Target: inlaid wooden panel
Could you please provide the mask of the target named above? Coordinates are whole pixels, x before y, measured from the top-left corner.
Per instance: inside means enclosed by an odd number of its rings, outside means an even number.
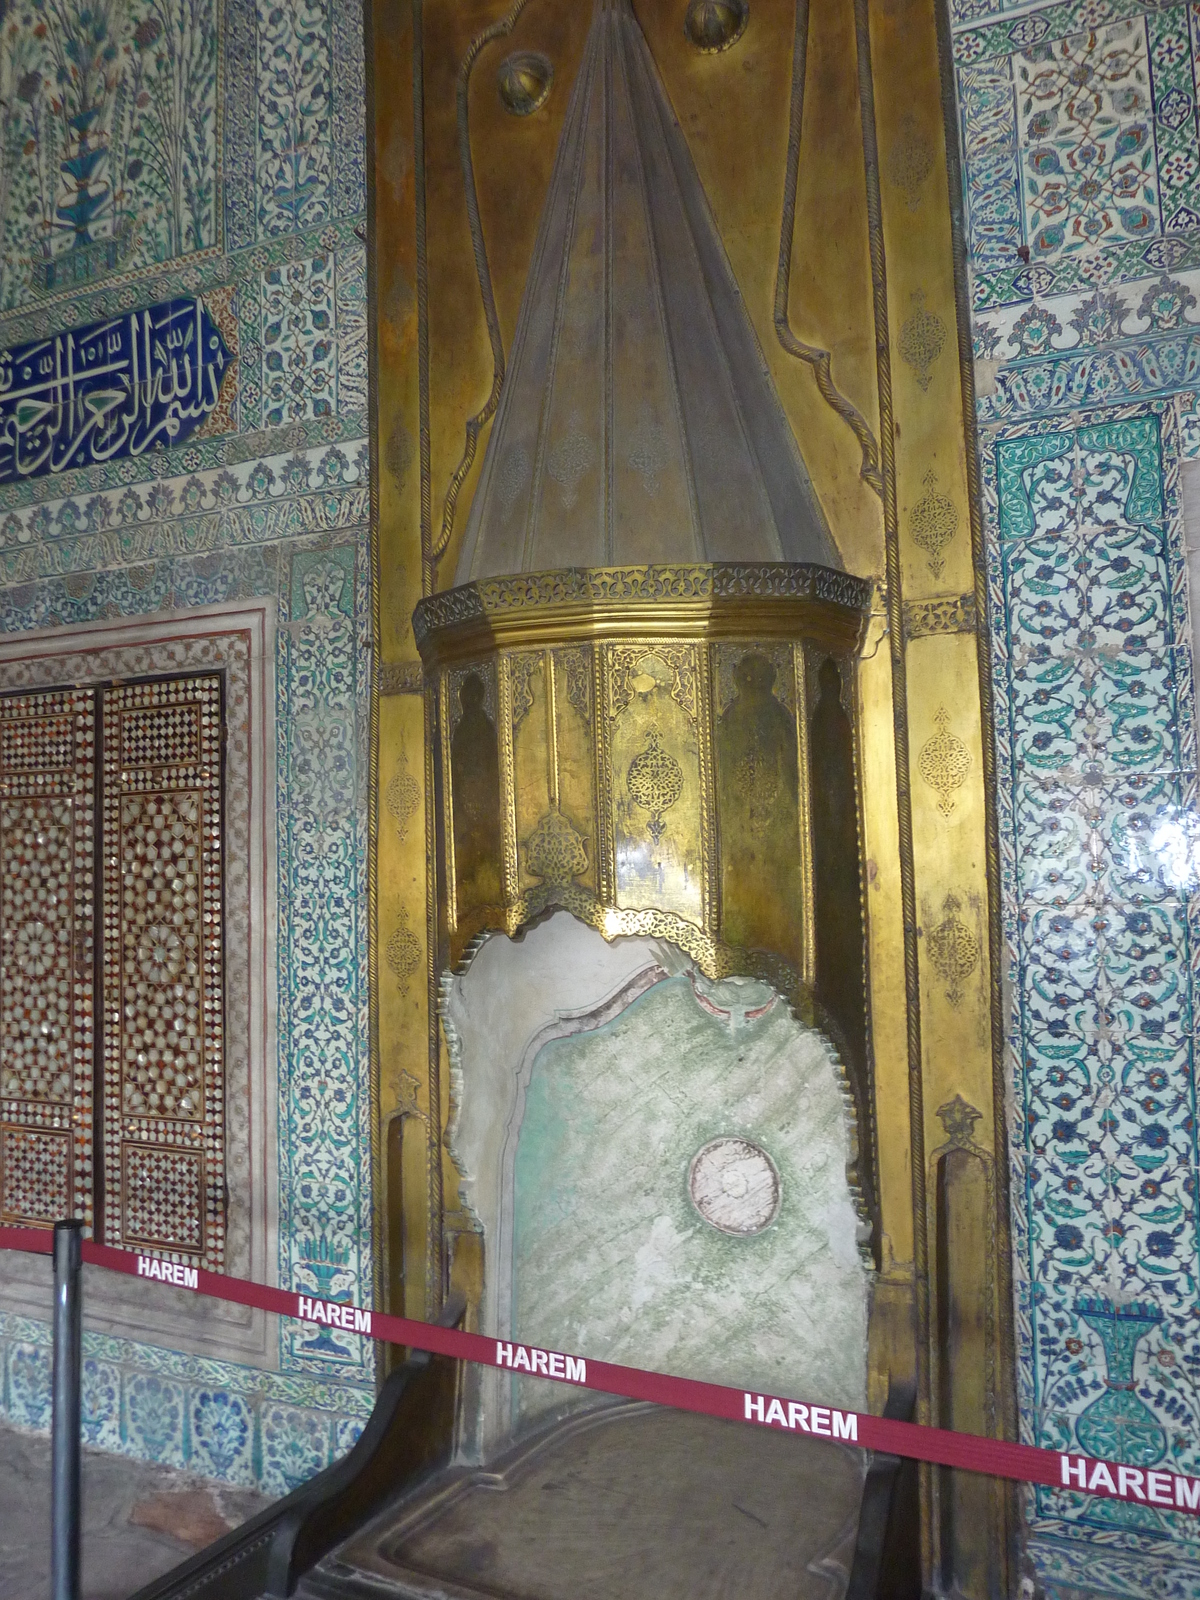
[[[40,1226],[74,1214],[92,1224],[93,1123],[94,879],[95,724],[92,692],[68,689],[0,698],[0,1221]]]
[[[222,685],[218,675],[114,687],[103,694],[103,1131],[108,1182],[107,1242],[187,1255],[219,1269],[224,1254],[224,1024],[222,928]]]

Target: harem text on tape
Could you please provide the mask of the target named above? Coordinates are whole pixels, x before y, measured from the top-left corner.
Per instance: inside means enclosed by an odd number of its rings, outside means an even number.
[[[479,1364],[540,1377],[617,1396],[835,1441],[953,1468],[1200,1515],[1200,1478],[1165,1469],[1145,1468],[974,1435],[623,1366],[431,1324],[267,1286],[151,1256],[84,1241],[82,1249],[86,1263],[338,1330]],[[0,1228],[0,1249],[50,1254],[53,1246],[50,1229]]]

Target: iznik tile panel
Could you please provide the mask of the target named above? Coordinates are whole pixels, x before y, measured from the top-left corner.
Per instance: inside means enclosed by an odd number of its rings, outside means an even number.
[[[1149,11],[1114,0],[1103,7],[1103,22],[1087,4],[1048,6],[1011,21],[960,30],[953,45],[962,122],[974,304],[978,310],[1076,289],[1085,291],[1200,265],[1200,158],[1197,154],[1194,19],[1186,4]]]
[[[1197,8],[1122,0],[1055,0],[1048,4],[951,0],[952,49],[962,165],[994,647],[1003,903],[1012,999],[1007,1025],[1013,1092],[1012,1152],[1019,1408],[1024,1438],[1139,1463],[1196,1466],[1197,1276],[1195,1074],[1197,794],[1191,635],[1178,482],[1179,456],[1200,451],[1200,133],[1197,122]],[[1200,1546],[1193,1520],[1041,1490],[1028,1496],[1030,1554],[1049,1595],[1200,1596]]]
[[[20,0],[6,10],[0,66],[0,309],[29,302],[40,294],[77,288],[113,272],[198,251],[217,243],[218,146],[218,7],[215,0],[143,0],[122,6],[81,0]]]
[[[230,1483],[262,1486],[275,1495],[289,1493],[309,1476],[346,1453],[358,1437],[369,1414],[373,1396],[362,1388],[253,1369],[225,1362],[181,1354],[86,1330],[83,1336],[82,1407],[83,1437],[86,1444],[137,1458],[167,1461]],[[45,1430],[51,1417],[51,1345],[47,1325],[30,1319],[0,1314],[0,1409],[20,1425]]]
[[[365,1303],[372,1298],[366,923],[366,762],[371,643],[368,538],[366,262],[359,232],[365,208],[362,12],[327,0],[131,0],[117,6],[70,0],[13,0],[0,27],[0,347],[12,357],[0,372],[0,628],[6,633],[165,613],[265,594],[276,601],[277,938],[279,1282]],[[229,1365],[186,1372],[146,1344],[89,1350],[89,1425],[97,1442],[284,1491],[351,1443],[373,1392],[374,1348],[367,1342],[284,1325],[275,1376]],[[4,1410],[25,1421],[44,1423],[43,1337],[31,1323],[5,1343]],[[176,1174],[177,1223],[209,1181],[203,1167]],[[18,394],[17,363],[33,354],[59,363]],[[60,60],[96,67],[91,79],[58,83]],[[187,316],[200,331],[201,360],[177,336]],[[102,337],[104,374],[75,357]],[[327,1410],[305,1384],[332,1382]],[[142,1232],[171,1222],[165,1215],[139,1219]]]
[[[1200,1423],[1193,1388],[1200,1357],[1194,1314],[1198,1288],[1194,1036],[1196,769],[1192,674],[1178,486],[1178,429],[1173,406],[1163,403],[999,429],[985,437],[985,491],[995,638],[1004,904],[1013,986],[1009,1039],[1016,1094],[1012,1129],[1020,1402],[1024,1437],[1051,1448],[1195,1470]],[[1200,1595],[1200,1542],[1193,1519],[1041,1489],[1033,1493],[1032,1530],[1054,1541],[1054,1569],[1075,1583],[1099,1582],[1081,1538],[1104,1544],[1109,1582],[1128,1552],[1127,1579],[1143,1583],[1149,1556],[1161,1557],[1166,1594]]]

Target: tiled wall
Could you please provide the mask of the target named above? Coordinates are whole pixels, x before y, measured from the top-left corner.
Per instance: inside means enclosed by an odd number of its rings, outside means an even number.
[[[258,1372],[240,1365],[185,1355],[112,1336],[85,1334],[82,1397],[84,1443],[94,1447],[177,1466],[235,1484],[256,1485],[273,1494],[284,1495],[348,1450],[362,1429],[374,1397],[360,1388],[286,1372]],[[0,1326],[0,1393],[4,1415],[20,1427],[49,1428],[52,1351],[49,1327],[39,1321],[8,1315]]]
[[[9,632],[168,613],[262,595],[277,605],[276,697],[279,1283],[365,1304],[372,1296],[367,1039],[366,790],[371,638],[368,533],[363,32],[360,8],[330,0],[18,0],[4,9],[0,51],[0,352],[187,296],[201,296],[237,366],[192,435],[141,453],[92,451],[85,465],[23,478],[0,472],[0,631]],[[371,1407],[374,1367],[370,1343],[284,1322],[276,1373],[204,1360],[100,1335],[86,1335],[88,1428],[96,1443],[283,1491],[345,1449]],[[22,1423],[45,1424],[48,1389],[46,1329],[21,1317],[0,1315],[3,1408]],[[67,41],[67,59],[102,63],[86,105],[54,76],[54,50]],[[80,185],[79,138],[67,130],[71,113],[92,114],[94,177]]]
[[[1194,388],[1200,380],[1200,176],[1196,60],[1200,8],[1100,0],[1014,6],[951,0],[952,38],[964,177],[995,671],[1004,917],[1008,955],[1018,1387],[1023,1437],[1051,1447],[1200,1472],[1200,1337],[1194,1048],[1198,905],[1194,677],[1180,486],[1181,461],[1200,452]],[[1040,1489],[1026,1497],[1031,1562],[1049,1595],[1200,1596],[1200,1527],[1190,1518]]]

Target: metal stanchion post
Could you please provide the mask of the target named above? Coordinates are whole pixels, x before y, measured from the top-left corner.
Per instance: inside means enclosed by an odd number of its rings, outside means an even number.
[[[54,1351],[53,1364],[51,1600],[80,1600],[81,1449],[81,1260],[82,1222],[73,1220],[54,1224]]]

